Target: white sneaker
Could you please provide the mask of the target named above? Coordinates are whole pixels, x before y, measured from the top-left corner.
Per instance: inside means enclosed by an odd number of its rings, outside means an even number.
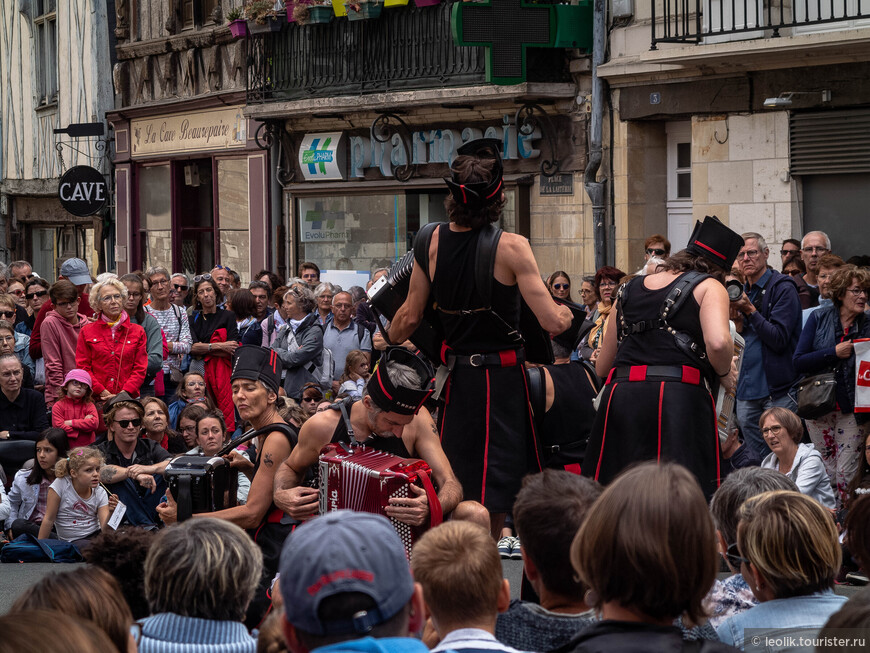
[[[509,559],[511,556],[512,547],[514,538],[510,536],[506,536],[501,538],[498,542],[497,546],[501,559]]]
[[[519,537],[514,537],[513,540],[510,555],[510,559],[521,560],[523,559],[521,544]]]

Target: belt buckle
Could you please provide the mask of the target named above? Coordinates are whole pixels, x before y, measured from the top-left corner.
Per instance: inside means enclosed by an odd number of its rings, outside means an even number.
[[[483,354],[476,353],[478,354],[473,354],[469,356],[469,364],[473,367],[482,367],[484,364],[484,359]]]

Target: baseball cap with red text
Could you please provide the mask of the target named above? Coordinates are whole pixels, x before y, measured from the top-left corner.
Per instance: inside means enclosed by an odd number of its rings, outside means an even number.
[[[285,541],[280,560],[280,590],[284,599],[285,617],[294,627],[314,635],[366,634],[374,627],[392,618],[409,602],[414,590],[414,584],[403,544],[391,523],[381,515],[338,509],[301,524]],[[322,621],[318,609],[325,598],[352,592],[366,594],[374,601],[374,608],[357,612],[347,619],[335,621]]]

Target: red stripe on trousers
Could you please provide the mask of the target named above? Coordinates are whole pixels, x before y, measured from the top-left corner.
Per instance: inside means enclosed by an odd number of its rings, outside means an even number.
[[[534,417],[531,408],[531,402],[526,373],[524,371],[522,375],[525,390],[526,402],[530,427],[537,465],[537,470],[540,471],[543,469],[538,450],[537,434],[536,434]]]
[[[662,422],[663,398],[665,384],[663,381],[660,385],[660,392],[658,408],[658,442],[657,461],[661,461],[662,430]]]
[[[605,422],[602,434],[602,439],[598,461],[595,474],[595,480],[599,480],[600,468],[602,461],[607,428],[607,424],[609,416],[609,411],[613,395],[619,383],[615,383],[609,396],[605,416]]]
[[[486,379],[486,414],[485,418],[486,422],[486,432],[484,460],[481,494],[481,503],[485,505],[485,497],[486,481],[490,432],[489,421],[490,423],[490,382],[489,371],[485,369]]]

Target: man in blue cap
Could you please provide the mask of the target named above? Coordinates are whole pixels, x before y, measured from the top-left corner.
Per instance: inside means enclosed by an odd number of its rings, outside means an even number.
[[[280,562],[280,587],[285,609],[283,627],[289,649],[294,653],[350,651],[366,652],[427,653],[427,647],[412,636],[420,631],[425,619],[421,588],[413,580],[402,542],[389,521],[381,515],[340,510],[325,514],[299,526],[285,541]]]

